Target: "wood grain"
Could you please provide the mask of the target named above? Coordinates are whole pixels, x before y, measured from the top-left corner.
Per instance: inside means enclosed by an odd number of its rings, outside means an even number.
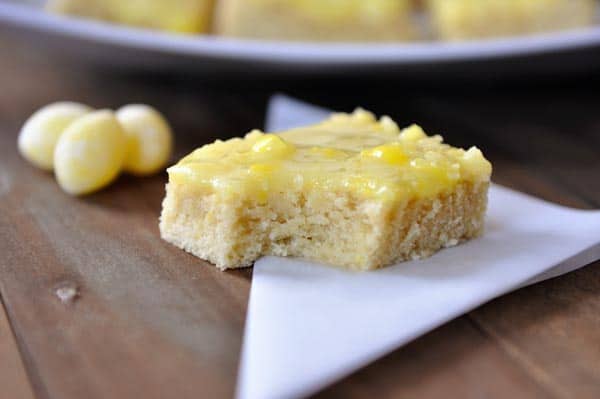
[[[192,397],[201,390],[212,397],[230,396],[232,392],[244,319],[249,275],[248,271],[224,274],[211,267],[204,267],[195,259],[159,241],[156,220],[163,181],[162,177],[141,181],[126,178],[104,193],[81,200],[69,197],[60,191],[50,176],[27,167],[9,167],[17,171],[4,199],[5,206],[18,212],[0,213],[2,258],[0,264],[2,283],[0,287],[7,306],[17,316],[13,322],[38,392],[42,397],[168,397]],[[72,284],[80,294],[72,303],[61,303],[55,291],[59,284]],[[12,155],[2,151],[2,168],[9,162],[23,162]],[[2,148],[10,148],[4,136],[0,141]]]
[[[2,387],[4,396],[16,399],[34,399],[33,392],[20,355],[8,319],[1,301],[0,302],[0,387]]]
[[[30,386],[38,398],[225,397],[233,396],[252,269],[222,273],[158,239],[157,222],[165,175],[142,179],[124,176],[108,190],[80,199],[69,197],[59,189],[51,175],[32,168],[17,155],[14,142],[21,123],[36,108],[51,101],[67,99],[85,102],[95,107],[117,107],[128,102],[149,102],[165,112],[178,134],[175,158],[208,141],[237,135],[262,124],[267,99],[271,93],[281,90],[327,107],[348,111],[358,105],[395,117],[402,125],[417,121],[433,132],[441,132],[453,145],[479,145],[495,164],[495,181],[564,205],[586,208],[600,205],[600,114],[600,79],[563,82],[480,82],[479,87],[425,87],[409,82],[371,79],[308,80],[204,80],[200,77],[99,68],[78,60],[60,58],[33,44],[0,35],[0,75],[3,81],[0,102],[0,294],[9,313],[11,335],[0,318],[0,386],[27,393],[27,386],[12,374],[19,368],[4,367],[4,352],[15,362],[20,352]],[[321,392],[320,397],[493,398],[595,398],[600,396],[600,277],[597,263],[569,275],[529,287],[496,300],[432,332]],[[72,301],[62,302],[56,295],[57,286],[75,286],[79,295]]]
[[[3,203],[0,213],[0,292],[14,317],[11,321],[36,394],[40,398],[169,397],[194,398],[200,392],[209,397],[230,397],[234,390],[251,270],[222,273],[160,240],[158,236],[157,219],[164,190],[165,176],[141,179],[124,176],[109,190],[81,199],[70,197],[59,189],[52,176],[31,167],[18,156],[15,150],[16,137],[20,124],[30,112],[45,102],[67,98],[88,102],[98,107],[122,105],[123,101],[161,103],[141,94],[126,96],[117,82],[106,99],[94,74],[87,81],[66,65],[62,67],[68,77],[64,80],[39,65],[23,75],[40,77],[34,84],[28,79],[7,82],[5,94],[0,97],[0,111],[5,117],[0,120],[0,197]],[[176,102],[165,108],[179,131],[194,128],[200,135],[189,134],[188,139],[210,140],[224,132],[204,126],[186,126],[187,120],[206,120],[198,109],[217,115],[221,113],[190,101],[183,106]],[[55,294],[56,286],[67,283],[76,286],[80,294],[73,303],[62,303]],[[18,78],[20,69],[11,63],[0,67]],[[190,145],[182,134],[177,152],[189,151]],[[181,93],[177,96],[185,99],[188,95]],[[23,97],[23,90],[31,94]]]

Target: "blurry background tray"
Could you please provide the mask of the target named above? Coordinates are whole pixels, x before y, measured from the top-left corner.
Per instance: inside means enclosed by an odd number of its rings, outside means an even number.
[[[156,70],[196,71],[205,74],[236,74],[240,76],[269,73],[279,73],[287,76],[312,74],[325,75],[388,73],[397,76],[443,77],[454,76],[472,77],[477,76],[535,75],[579,72],[594,69],[600,64],[600,26],[569,31],[557,32],[525,37],[479,40],[452,43],[432,41],[404,43],[304,43],[234,39],[205,35],[185,36],[122,26],[97,21],[47,14],[42,10],[40,1],[0,0],[0,29],[3,34],[26,35],[43,47],[60,51],[65,55],[107,64]]]

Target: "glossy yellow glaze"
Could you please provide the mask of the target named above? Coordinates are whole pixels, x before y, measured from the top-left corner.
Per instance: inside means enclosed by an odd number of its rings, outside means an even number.
[[[201,188],[218,189],[221,194],[242,195],[266,202],[271,192],[285,192],[291,190],[304,190],[351,191],[359,197],[371,197],[389,201],[397,201],[435,196],[444,191],[450,191],[460,181],[489,181],[492,167],[477,148],[473,147],[467,151],[444,144],[441,136],[427,136],[420,127],[414,125],[402,130],[387,116],[378,120],[370,113],[360,109],[351,114],[335,114],[327,120],[321,123],[276,134],[266,134],[256,130],[249,133],[244,137],[215,142],[197,149],[168,170],[171,182],[196,185]]]

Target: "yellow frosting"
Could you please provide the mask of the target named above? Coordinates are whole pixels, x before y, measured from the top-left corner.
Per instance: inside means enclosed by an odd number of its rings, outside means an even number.
[[[242,195],[265,202],[270,193],[303,190],[350,191],[360,197],[369,197],[389,201],[396,201],[434,196],[451,189],[461,181],[480,182],[489,180],[492,168],[479,149],[472,147],[467,151],[444,144],[441,136],[427,136],[419,126],[414,125],[402,130],[387,116],[378,120],[370,113],[360,109],[351,114],[336,114],[321,123],[276,134],[266,134],[254,129],[243,138],[235,138],[225,141],[219,140],[196,150],[168,169],[171,182],[190,184],[203,188],[214,188],[225,194]]]

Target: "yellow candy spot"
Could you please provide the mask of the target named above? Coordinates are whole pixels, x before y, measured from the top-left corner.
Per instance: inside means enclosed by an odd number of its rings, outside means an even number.
[[[260,164],[254,164],[249,167],[249,172],[252,177],[256,180],[254,184],[255,186],[255,194],[254,198],[260,203],[263,204],[267,202],[269,190],[272,184],[272,177],[277,168],[277,165],[273,163],[262,163]]]
[[[253,129],[248,133],[246,134],[245,139],[249,140],[254,142],[258,140],[266,134],[257,129]],[[234,139],[236,138],[232,139],[230,140],[236,140]]]
[[[255,142],[252,147],[252,151],[256,153],[269,155],[267,156],[271,157],[278,158],[283,158],[288,156],[292,154],[295,150],[294,146],[286,142],[278,136],[274,134],[265,134]]]
[[[390,187],[386,182],[372,177],[353,176],[346,179],[344,186],[354,192],[364,196],[373,197],[373,196],[382,198],[385,197],[393,197],[397,193],[397,188]]]
[[[263,176],[272,174],[275,170],[275,165],[273,164],[254,164],[250,166],[249,171],[252,174],[256,176]]]
[[[414,174],[414,178],[412,181],[414,191],[421,197],[430,197],[439,191],[440,187],[447,188],[452,187],[452,182],[456,175],[454,171],[429,160],[423,159],[415,159],[410,162],[411,169]]]
[[[398,125],[388,116],[382,116],[379,121],[379,123],[384,131],[397,132],[399,129]]]
[[[482,153],[477,147],[472,147],[465,152],[459,160],[462,171],[468,176],[474,179],[482,179],[482,177],[489,176],[492,172],[492,166],[490,162],[484,157]]]
[[[150,106],[134,104],[125,106],[119,109],[115,115],[123,128],[127,138],[127,153],[124,165],[124,170],[130,173],[138,175],[147,175],[152,174],[162,169],[167,163],[171,154],[172,150],[173,135],[170,127],[165,118],[156,110]]]
[[[408,142],[416,142],[427,137],[427,136],[421,127],[414,124],[402,130],[399,137],[401,141]]]
[[[56,144],[59,138],[67,127],[74,121],[84,115],[92,111],[92,109],[85,105],[72,102],[58,102],[46,106],[35,112],[25,123],[20,132],[18,140],[18,148],[23,157],[36,166],[45,170],[53,170],[53,161]]]
[[[360,107],[356,109],[352,115],[352,119],[354,119],[356,123],[368,124],[372,124],[377,122],[377,121],[374,114]]]
[[[333,148],[323,147],[313,147],[309,149],[311,154],[329,159],[340,159],[348,157],[348,154],[344,151]]]
[[[111,183],[118,175],[125,160],[127,139],[123,130],[112,111],[100,110],[88,114],[78,119],[67,128],[59,139],[54,154],[55,175],[60,186],[67,192],[74,195],[86,194],[97,190]]]
[[[209,185],[213,183],[213,178],[221,173],[227,173],[229,169],[225,166],[218,165],[209,161],[195,161],[197,162],[179,163],[167,169],[167,171],[171,177],[171,181],[179,183],[192,182]]]
[[[363,158],[374,158],[385,162],[392,165],[401,165],[405,164],[408,160],[408,158],[400,146],[396,143],[392,143],[364,150],[360,153]]]

